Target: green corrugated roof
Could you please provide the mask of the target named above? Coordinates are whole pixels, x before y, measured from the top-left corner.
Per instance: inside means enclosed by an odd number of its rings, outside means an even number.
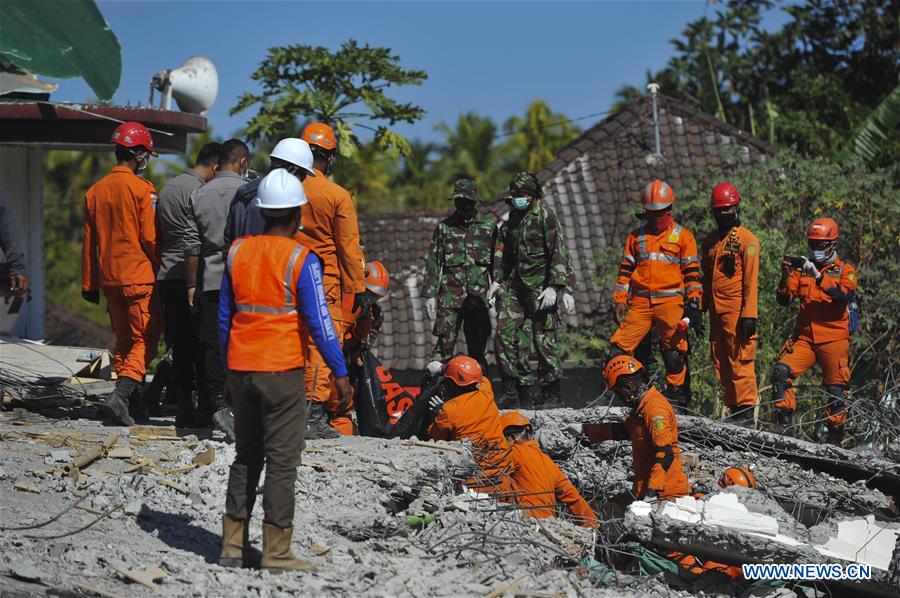
[[[101,101],[109,100],[119,86],[121,74],[121,46],[93,0],[1,0],[0,5],[0,55],[15,66],[33,74],[57,78],[83,77]]]

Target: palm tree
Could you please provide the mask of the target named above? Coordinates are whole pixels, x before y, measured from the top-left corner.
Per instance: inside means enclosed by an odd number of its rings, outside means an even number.
[[[508,153],[516,157],[514,164],[516,170],[538,171],[555,158],[556,152],[578,136],[580,129],[569,121],[565,115],[553,112],[543,100],[537,99],[531,103],[523,117],[511,117],[504,124],[504,132],[510,137],[506,144]]]

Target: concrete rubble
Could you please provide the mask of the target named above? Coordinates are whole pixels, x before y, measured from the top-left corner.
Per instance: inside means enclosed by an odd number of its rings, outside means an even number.
[[[601,408],[529,412],[541,444],[567,474],[605,522],[597,532],[573,525],[568,519],[532,520],[510,506],[465,490],[460,484],[474,467],[466,444],[414,442],[357,437],[309,442],[298,472],[294,551],[317,564],[311,573],[275,575],[250,569],[227,569],[217,566],[224,492],[234,448],[215,437],[200,437],[168,427],[113,428],[82,416],[93,414],[89,405],[64,417],[56,410],[49,417],[19,409],[0,413],[0,586],[29,595],[75,592],[87,595],[275,596],[291,594],[325,596],[587,596],[776,595],[785,588],[749,588],[724,576],[686,580],[665,573],[643,574],[624,562],[635,546],[663,553],[673,548],[722,562],[859,562],[873,565],[873,581],[852,587],[879,594],[900,576],[900,544],[893,497],[846,472],[871,470],[871,477],[896,471],[897,463],[808,443],[772,441],[779,449],[760,451],[731,426],[685,417],[682,447],[686,472],[700,498],[686,497],[659,507],[631,500],[631,448],[628,442],[610,441],[591,446],[561,431],[565,423],[622,420],[625,410]],[[718,490],[716,479],[730,465],[750,466],[763,491]],[[257,508],[249,533],[256,549],[261,548],[261,508]],[[85,455],[92,456],[100,446],[102,455],[78,468],[69,467]],[[841,462],[846,467],[823,471],[825,462]],[[792,451],[791,459],[777,451]]]

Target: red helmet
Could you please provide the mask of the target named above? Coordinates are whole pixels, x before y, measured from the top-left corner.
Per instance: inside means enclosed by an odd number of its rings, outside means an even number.
[[[450,359],[444,371],[444,377],[448,379],[458,386],[463,387],[471,385],[480,382],[482,377],[481,368],[477,360],[465,355],[460,355]]]
[[[509,411],[501,414],[500,419],[502,427],[504,431],[509,427],[531,427],[532,424],[528,418],[518,411]]]
[[[810,225],[807,231],[807,238],[810,240],[825,240],[829,241],[837,239],[839,235],[838,226],[837,222],[831,218],[825,217],[815,219]]]
[[[643,369],[641,362],[628,355],[619,355],[610,360],[604,370],[604,376],[607,381],[607,385],[610,390],[614,388],[620,376],[633,374]]]
[[[657,179],[646,185],[642,191],[641,200],[644,209],[650,211],[656,211],[661,210],[670,206],[674,203],[676,198],[674,192],[670,186],[661,180]]]
[[[723,473],[718,482],[719,486],[723,488],[734,485],[741,486],[747,488],[756,488],[756,481],[748,469],[741,467],[728,467]]]
[[[366,288],[377,296],[382,297],[387,295],[389,287],[389,274],[385,266],[380,261],[373,261],[365,263],[366,275]]]
[[[116,128],[111,137],[111,143],[128,148],[142,147],[149,151],[154,157],[158,154],[155,150],[151,133],[145,126],[137,122],[132,121],[123,123]]]
[[[741,201],[740,193],[734,184],[728,181],[724,181],[717,184],[713,189],[711,195],[711,206],[714,208],[720,208],[738,205]]]

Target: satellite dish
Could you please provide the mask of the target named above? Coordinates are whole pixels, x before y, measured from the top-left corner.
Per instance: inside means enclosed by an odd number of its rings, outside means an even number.
[[[151,84],[150,104],[153,104],[153,90],[161,91],[160,109],[171,110],[171,101],[173,97],[181,111],[204,115],[211,108],[217,96],[218,90],[218,76],[217,71],[212,61],[205,57],[195,56],[186,60],[180,68],[163,71],[154,75]]]

